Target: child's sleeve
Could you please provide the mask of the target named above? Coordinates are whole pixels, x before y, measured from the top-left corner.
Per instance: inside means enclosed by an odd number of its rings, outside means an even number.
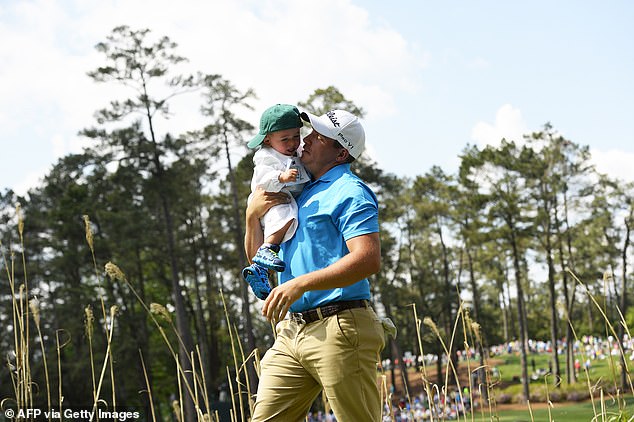
[[[255,185],[262,187],[265,191],[272,192],[279,192],[285,185],[279,181],[279,177],[282,172],[279,162],[273,157],[266,155],[257,156],[259,155],[257,153],[254,159],[254,176]]]

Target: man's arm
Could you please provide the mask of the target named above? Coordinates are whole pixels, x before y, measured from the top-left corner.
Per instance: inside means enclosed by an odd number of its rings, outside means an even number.
[[[284,318],[291,304],[300,298],[306,291],[317,290],[325,290],[349,286],[379,271],[381,265],[380,242],[379,233],[371,233],[349,239],[346,244],[350,252],[336,262],[325,268],[299,276],[274,288],[265,301],[262,312],[269,320],[275,319],[280,320]]]
[[[245,228],[245,237],[244,242],[245,252],[248,260],[251,265],[252,262],[252,257],[256,254],[259,247],[263,244],[264,239],[263,231],[258,217],[247,213]]]
[[[265,192],[262,188],[258,187],[254,192],[246,211],[245,235],[244,242],[245,252],[250,263],[252,258],[256,254],[258,249],[262,244],[264,240],[264,236],[260,222],[260,219],[272,206],[290,202],[289,196],[283,192]]]

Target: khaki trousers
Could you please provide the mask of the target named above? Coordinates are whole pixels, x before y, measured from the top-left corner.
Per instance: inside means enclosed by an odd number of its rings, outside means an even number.
[[[385,336],[381,322],[371,307],[345,310],[336,315],[307,324],[286,319],[276,325],[277,337],[272,348],[267,351],[261,362],[261,372],[252,422],[276,421],[287,422],[304,421],[312,403],[323,389],[338,422],[375,422],[381,420],[381,407],[377,376],[377,363],[385,343]]]

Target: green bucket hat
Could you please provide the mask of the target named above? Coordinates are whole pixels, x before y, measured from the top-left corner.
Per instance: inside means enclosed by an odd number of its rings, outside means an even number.
[[[259,131],[259,133],[246,145],[250,148],[255,148],[261,144],[268,133],[289,129],[302,127],[303,125],[298,108],[294,106],[286,104],[277,104],[265,110],[261,117]]]

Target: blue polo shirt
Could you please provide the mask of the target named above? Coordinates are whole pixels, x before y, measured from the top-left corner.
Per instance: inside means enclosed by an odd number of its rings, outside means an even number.
[[[349,164],[342,164],[331,169],[319,179],[308,183],[296,201],[298,206],[298,227],[294,236],[289,240],[281,245],[281,257],[287,264],[285,272],[280,273],[280,282],[283,283],[296,277],[331,265],[349,252],[346,241],[357,236],[379,231],[377,198],[371,190],[356,176],[351,172]],[[317,290],[307,292],[289,308],[293,312],[300,312],[336,301],[363,299],[370,299],[370,291],[368,279],[364,279],[347,287],[328,290]]]

